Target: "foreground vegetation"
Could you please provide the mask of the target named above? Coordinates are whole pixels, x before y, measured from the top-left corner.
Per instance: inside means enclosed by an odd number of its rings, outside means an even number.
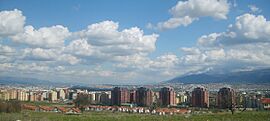
[[[6,101],[0,100],[0,113],[19,113],[21,110],[21,103],[19,101],[15,100]]]
[[[14,121],[18,120],[25,121],[75,121],[270,121],[270,111],[263,111],[255,112],[257,111],[247,112],[238,112],[233,115],[232,114],[227,112],[223,113],[212,114],[180,115],[176,115],[170,116],[168,115],[164,116],[154,115],[138,114],[118,113],[120,112],[115,113],[109,112],[85,112],[81,115],[66,115],[59,113],[51,113],[39,112],[23,111],[20,113],[0,113],[0,121]]]
[[[37,101],[36,102],[32,101],[34,102],[26,101],[25,102],[21,102],[21,104],[25,104],[37,106],[71,106],[73,105],[68,105],[64,103],[59,103],[47,102],[39,101],[41,102]]]

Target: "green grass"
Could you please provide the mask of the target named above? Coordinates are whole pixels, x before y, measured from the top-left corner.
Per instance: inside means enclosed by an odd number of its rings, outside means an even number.
[[[67,105],[63,103],[59,103],[45,102],[30,102],[26,101],[24,102],[20,102],[23,104],[29,104],[30,105],[41,106],[39,105],[44,106],[69,106],[71,105]]]
[[[120,112],[115,113],[109,112],[85,112],[81,115],[66,115],[58,113],[52,113],[36,112],[24,111],[21,113],[0,113],[0,121],[15,121],[19,119],[19,120],[24,121],[74,121],[270,121],[270,111],[263,111],[255,112],[257,111],[249,112],[244,112],[240,113],[240,112],[236,113],[233,115],[229,113],[208,114],[186,115],[178,115],[168,116],[170,115],[162,116],[154,115],[138,114],[118,113]]]

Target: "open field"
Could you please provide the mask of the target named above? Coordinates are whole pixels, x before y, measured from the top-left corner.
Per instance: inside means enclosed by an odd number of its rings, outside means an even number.
[[[186,115],[178,115],[168,116],[170,115],[162,116],[157,115],[135,114],[120,113],[104,112],[85,112],[81,115],[66,115],[58,113],[33,112],[28,111],[24,111],[21,113],[0,113],[0,121],[14,121],[18,120],[25,121],[75,121],[270,121],[270,111],[259,111],[236,113],[233,115],[229,113],[208,114]]]
[[[26,104],[38,106],[38,105],[47,106],[69,106],[71,105],[67,105],[63,103],[59,103],[45,102],[42,101],[38,102],[39,101],[33,102],[25,101],[20,103],[25,104]]]

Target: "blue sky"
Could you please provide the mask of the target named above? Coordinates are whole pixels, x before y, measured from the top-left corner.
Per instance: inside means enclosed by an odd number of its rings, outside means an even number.
[[[31,26],[37,31],[41,28],[49,28],[56,25],[60,25],[68,29],[68,35],[63,37],[66,48],[72,41],[79,39],[86,40],[89,45],[100,40],[92,41],[94,37],[81,31],[87,30],[87,26],[97,23],[101,24],[105,21],[110,21],[109,26],[118,23],[117,31],[121,32],[125,29],[129,29],[133,27],[137,27],[144,32],[143,35],[149,35],[157,34],[157,38],[153,37],[153,41],[151,47],[155,44],[155,49],[146,49],[151,46],[143,46],[143,41],[137,49],[133,48],[132,54],[120,57],[127,58],[139,57],[138,61],[147,61],[151,62],[147,67],[143,68],[138,62],[134,62],[127,60],[129,62],[122,62],[117,60],[97,57],[92,55],[85,56],[74,54],[74,49],[72,54],[65,51],[59,53],[58,48],[43,47],[39,45],[30,45],[35,41],[28,37],[29,41],[22,41],[27,38],[22,35],[18,36],[16,35],[24,30],[12,32],[12,35],[0,34],[0,43],[2,48],[12,47],[17,54],[13,57],[2,57],[8,60],[1,62],[3,70],[10,70],[2,75],[11,75],[19,69],[7,68],[6,65],[9,64],[14,66],[32,64],[36,66],[48,67],[47,73],[58,73],[52,68],[57,67],[62,68],[66,71],[83,70],[87,72],[97,69],[99,71],[108,73],[116,78],[109,77],[97,76],[86,76],[80,81],[88,83],[151,83],[158,82],[184,74],[218,69],[219,70],[227,70],[229,71],[254,69],[268,66],[266,57],[262,56],[264,60],[252,60],[260,57],[252,58],[252,55],[246,55],[251,57],[248,62],[244,58],[236,58],[228,52],[236,51],[239,52],[236,48],[244,48],[240,50],[248,53],[252,51],[249,42],[243,42],[239,40],[257,41],[255,47],[267,47],[268,41],[269,29],[266,28],[269,26],[270,9],[268,0],[222,0],[223,2],[212,0],[207,0],[208,2],[201,0],[191,0],[179,2],[178,0],[171,0],[167,1],[161,0],[147,0],[133,1],[119,0],[115,1],[95,0],[88,1],[80,0],[73,1],[59,0],[38,1],[34,0],[25,1],[17,0],[0,0],[0,10],[4,15],[4,11],[12,12],[16,9],[22,13],[18,17],[25,17],[23,29],[27,26]],[[260,21],[257,17],[261,14],[267,22],[263,23],[266,27],[265,31],[258,31],[265,34],[251,37],[240,32],[254,32],[253,30],[241,31],[237,26],[237,17],[242,16],[243,19],[248,18],[245,14],[250,14],[252,19]],[[29,53],[35,54],[32,53],[38,49],[48,54],[47,50],[62,55],[73,56],[81,61],[75,64],[64,64],[61,59],[52,61],[51,59],[45,58],[30,57]],[[206,39],[210,39],[208,35],[212,33],[225,33],[229,32],[225,35],[217,35],[221,39],[216,39],[217,43],[223,46],[207,47],[198,44],[199,39],[205,34]],[[72,81],[77,79],[70,78],[59,72],[59,76],[39,74],[33,72],[29,72],[37,78],[45,79],[49,76],[48,80],[67,80]],[[186,16],[192,19],[192,23],[174,23],[177,24],[182,24],[175,27],[164,27],[164,24],[172,18],[180,19]],[[217,63],[221,60],[209,56],[210,50],[217,50],[222,49],[226,57],[220,59],[227,60],[221,63]],[[237,41],[238,44],[232,46],[223,44],[223,39],[228,40]],[[244,64],[241,66],[236,66],[232,63],[232,68],[225,68],[220,65],[225,65],[231,62]],[[196,4],[198,8],[203,3],[210,6],[209,12],[202,9],[196,9]],[[230,31],[239,35],[239,38],[226,38]],[[183,8],[194,3],[195,10]],[[129,71],[131,76],[122,78],[115,75],[125,75]],[[178,9],[174,13],[170,12],[175,5]],[[3,30],[12,31],[8,27],[3,25]],[[189,63],[197,59],[205,61]],[[109,58],[116,57],[107,53],[101,53],[110,56]],[[232,29],[228,27],[230,24],[235,25]],[[115,46],[109,46],[109,49],[115,49]],[[47,38],[36,41],[47,41]],[[164,64],[161,68],[156,66]],[[147,27],[150,23],[153,27]],[[27,53],[25,49],[32,51]],[[21,76],[29,76],[22,73]],[[135,64],[138,67],[131,67]],[[129,47],[137,43],[132,43]],[[119,68],[119,64],[124,67]],[[126,51],[121,48],[120,51]],[[20,58],[19,55],[25,55]],[[74,72],[73,75],[79,74]],[[155,77],[156,74],[161,76]],[[161,26],[157,26],[159,22]],[[127,51],[131,51],[130,47]],[[220,11],[214,9],[221,9]],[[139,49],[143,48],[146,50]]]

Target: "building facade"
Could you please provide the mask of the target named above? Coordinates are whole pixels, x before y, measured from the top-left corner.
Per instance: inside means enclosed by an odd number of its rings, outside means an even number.
[[[131,90],[130,93],[130,103],[135,104],[136,102],[136,90]]]
[[[163,89],[162,87],[159,93],[160,103],[160,105],[164,107],[169,106],[175,105],[176,94],[173,88],[169,87],[164,87]]]
[[[57,92],[52,90],[52,91],[49,92],[49,101],[53,102],[56,101],[57,101]]]
[[[224,87],[225,88],[221,88],[218,93],[218,107],[222,109],[231,108],[233,108],[235,105],[235,92],[232,88]]]
[[[111,97],[112,95],[111,99],[112,101],[112,105],[120,105],[124,103],[129,103],[130,101],[130,95],[128,89],[124,88],[116,87],[111,91]]]
[[[102,92],[100,96],[100,104],[105,105],[109,105],[111,101],[110,102],[111,98],[110,100],[110,94],[106,93],[107,92]]]
[[[150,106],[152,104],[153,100],[153,92],[151,90],[144,87],[141,87],[137,89],[136,94],[136,104],[139,106]]]
[[[195,88],[194,89],[192,92],[192,106],[195,107],[208,108],[209,106],[209,94],[208,92],[205,88],[199,87]]]

